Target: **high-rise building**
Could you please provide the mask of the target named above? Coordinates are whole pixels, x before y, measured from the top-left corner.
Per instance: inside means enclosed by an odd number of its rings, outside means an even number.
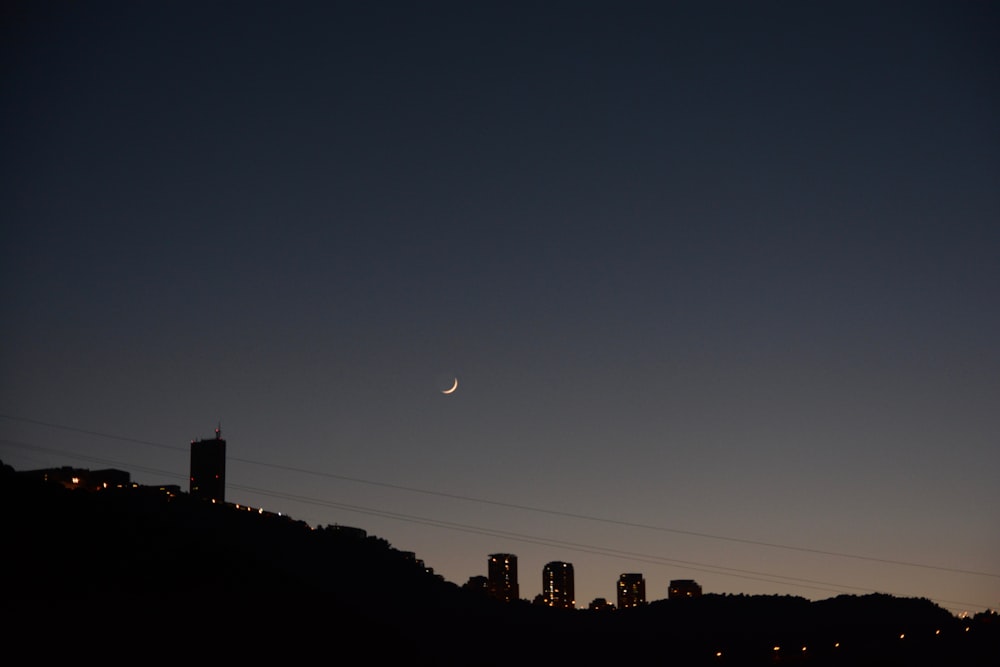
[[[617,587],[617,604],[619,609],[643,606],[646,602],[645,581],[641,573],[624,573],[619,576]]]
[[[491,596],[506,602],[517,601],[519,597],[519,589],[517,569],[517,556],[513,554],[499,553],[489,555],[488,566],[488,589]]]
[[[555,561],[545,565],[543,569],[542,596],[543,604],[552,607],[575,609],[574,571],[571,563]]]
[[[700,597],[702,594],[702,587],[693,580],[685,579],[671,580],[668,591],[668,599]]]
[[[190,474],[190,495],[224,503],[225,481],[226,441],[221,436],[221,429],[217,428],[215,432],[215,438],[196,441],[191,441]]]

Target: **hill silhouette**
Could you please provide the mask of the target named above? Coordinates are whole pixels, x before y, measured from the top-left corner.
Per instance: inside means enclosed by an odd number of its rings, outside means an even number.
[[[1000,654],[1000,626],[994,613],[960,620],[930,601],[881,595],[841,596],[817,602],[790,596],[707,595],[691,600],[657,600],[641,608],[613,611],[555,610],[523,602],[501,603],[437,577],[408,552],[397,550],[384,539],[335,526],[311,527],[303,522],[144,487],[89,492],[29,479],[4,466],[0,481],[2,507],[4,647],[10,656],[15,647],[123,656],[156,665],[195,660],[298,662],[324,657],[381,665],[538,665],[643,663],[700,664],[993,665]]]

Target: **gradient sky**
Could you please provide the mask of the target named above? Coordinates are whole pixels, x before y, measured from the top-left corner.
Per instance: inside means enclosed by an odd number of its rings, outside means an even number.
[[[290,514],[309,523],[356,525],[417,556],[451,582],[485,574],[491,552],[518,554],[522,598],[540,594],[542,566],[556,559],[574,563],[578,606],[613,596],[619,573],[643,572],[649,599],[664,599],[670,579],[694,578],[710,593],[795,594],[813,599],[875,591],[931,598],[956,613],[1000,607],[1000,69],[998,5],[990,2],[617,2],[326,2],[18,3],[3,10],[0,295],[0,459],[20,470],[65,465],[125,468],[139,483],[187,485],[188,443],[222,428],[229,454],[227,499]]]

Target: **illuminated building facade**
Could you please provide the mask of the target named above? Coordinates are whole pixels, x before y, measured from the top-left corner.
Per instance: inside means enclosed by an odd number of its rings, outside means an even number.
[[[488,566],[488,591],[491,596],[506,602],[519,600],[519,590],[517,566],[517,556],[513,554],[499,553],[489,555]]]
[[[673,599],[699,597],[702,595],[702,588],[694,580],[682,579],[677,580],[671,580],[668,591],[668,599]]]
[[[622,609],[641,606],[646,603],[645,581],[641,573],[624,573],[619,576],[617,587],[617,605],[619,609]]]
[[[122,488],[130,486],[130,473],[115,469],[91,470],[64,466],[62,467],[19,472],[23,477],[45,481],[58,483],[69,489],[82,489],[95,491],[110,488]]]
[[[542,596],[543,605],[553,607],[571,609],[575,609],[575,593],[574,572],[572,564],[566,562],[554,561],[545,565],[543,569]]]
[[[221,430],[217,428],[214,439],[192,441],[191,446],[190,469],[190,495],[212,500],[216,502],[224,502],[226,451],[226,441],[221,438]]]

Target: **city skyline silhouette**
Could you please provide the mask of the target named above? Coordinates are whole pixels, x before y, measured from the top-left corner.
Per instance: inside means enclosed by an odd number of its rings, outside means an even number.
[[[521,597],[522,586],[518,576],[518,556],[513,553],[495,553],[488,556],[486,573],[473,573],[464,581],[449,581],[454,584],[477,589],[483,588],[489,596],[508,602],[519,600],[545,606],[570,609],[623,608],[661,599],[700,597],[703,589],[694,579],[670,579],[661,598],[646,598],[645,578],[642,573],[623,573],[618,576],[617,606],[601,595],[589,601],[576,599],[574,592],[576,580],[572,563],[565,560],[552,561],[544,565],[539,593]],[[189,445],[190,459],[187,492],[196,497],[248,511],[275,516],[290,516],[286,514],[225,499],[226,440],[222,438],[220,425],[211,438],[193,439]],[[144,487],[131,480],[131,473],[113,468],[94,471],[66,466],[19,472],[37,479],[50,480],[71,489],[95,490],[110,487]],[[824,552],[800,546],[780,545],[717,535],[695,534],[699,536],[724,541],[747,542],[768,548],[817,553],[829,557],[870,561],[894,567],[958,574],[986,581],[1000,576],[992,571],[978,572],[909,561],[893,561],[846,553]],[[739,568],[726,568],[725,574],[732,577],[787,585],[786,578],[813,592],[805,597],[814,600],[825,599],[815,591],[842,594],[894,594],[881,590],[871,590],[828,582],[787,578],[777,573],[757,572]],[[622,551],[618,549],[551,541],[552,546],[560,546],[569,552],[601,553],[610,557],[664,565],[672,561]],[[961,618],[994,608],[976,609],[974,604],[947,599],[933,602]],[[609,522],[598,517],[588,517],[507,504],[513,508],[599,522]],[[681,571],[716,572],[721,569],[707,564],[682,562],[676,564]],[[623,604],[621,586],[630,577],[633,590],[642,592],[631,604]],[[506,537],[522,542],[546,544],[544,536],[531,537],[506,532]],[[443,527],[488,535],[489,530],[477,525],[462,526],[439,524]],[[56,450],[6,440],[6,445],[41,452],[56,453]],[[154,484],[149,489],[158,488],[170,494],[183,492],[180,485]],[[673,532],[670,528],[631,525],[626,521],[613,521],[625,526]],[[396,515],[396,519],[436,525],[412,516]],[[329,525],[366,534],[367,530],[335,523]],[[489,504],[498,504],[485,499],[464,498],[460,500]],[[425,489],[406,489],[399,487],[403,490],[425,494],[435,494]],[[422,564],[426,563],[417,553],[403,549]],[[365,515],[380,515],[370,510],[351,508]],[[568,574],[553,574],[568,567]],[[426,564],[428,572],[434,573],[432,564]]]
[[[970,666],[991,664],[1000,645],[1000,616],[993,610],[959,618],[929,600],[876,594],[838,596],[814,602],[796,596],[703,594],[693,580],[672,580],[669,599],[644,600],[642,574],[625,572],[619,579],[618,605],[599,598],[582,610],[573,606],[573,564],[558,561],[545,564],[542,591],[532,603],[503,593],[517,590],[517,559],[511,554],[491,554],[488,577],[474,577],[460,588],[435,574],[419,558],[358,527],[319,526],[200,494],[196,476],[189,494],[174,486],[135,485],[123,471],[58,468],[23,472],[0,464],[0,496],[6,509],[0,530],[15,548],[6,551],[5,564],[21,576],[8,579],[2,604],[12,643],[44,642],[56,628],[62,647],[100,639],[139,657],[156,645],[158,660],[171,662],[195,651],[232,659],[308,659],[315,647],[303,648],[303,634],[333,635],[342,649],[382,664],[458,665],[562,664],[566,661],[607,662],[624,652],[649,660],[664,656],[688,664],[940,664],[944,660]]]

